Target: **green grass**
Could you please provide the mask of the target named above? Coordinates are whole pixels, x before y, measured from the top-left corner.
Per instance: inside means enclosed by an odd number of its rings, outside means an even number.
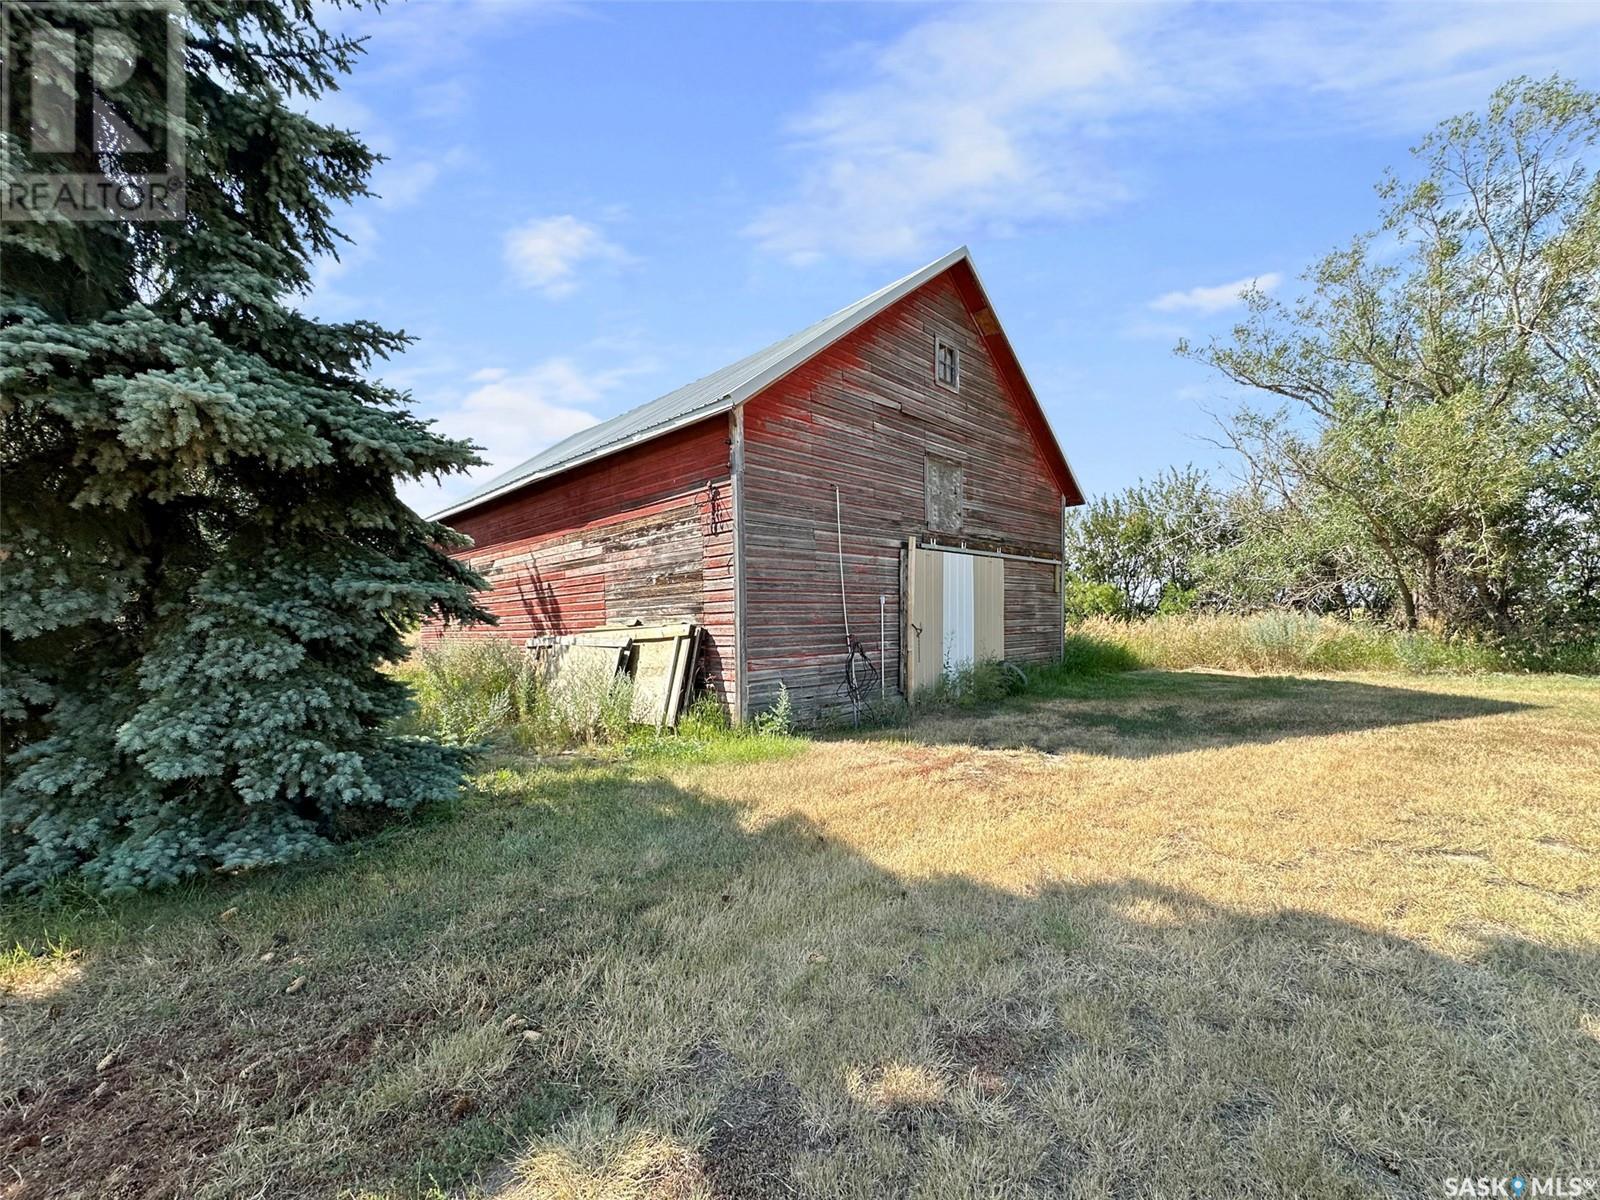
[[[1,912],[0,1026],[4,1031],[0,1126],[10,1200],[40,1196],[575,1197],[1291,1195],[1328,1198],[1442,1194],[1442,1178],[1466,1171],[1565,1174],[1600,1161],[1600,779],[1600,681],[1551,676],[1275,676],[1137,670],[1110,674],[1037,673],[1029,690],[983,706],[943,705],[896,729],[824,740],[729,736],[700,712],[680,739],[641,737],[601,757],[537,758],[503,745],[488,754],[461,812],[350,846],[330,861],[110,904],[65,891]]]

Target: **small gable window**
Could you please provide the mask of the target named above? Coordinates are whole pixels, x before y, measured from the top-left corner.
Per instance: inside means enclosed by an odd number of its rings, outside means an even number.
[[[936,380],[939,384],[959,391],[960,371],[959,350],[957,346],[941,337],[936,337],[934,348]]]

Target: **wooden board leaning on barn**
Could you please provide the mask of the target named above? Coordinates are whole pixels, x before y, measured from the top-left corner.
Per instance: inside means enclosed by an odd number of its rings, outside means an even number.
[[[606,683],[621,673],[634,679],[630,720],[660,729],[675,727],[688,699],[699,654],[701,631],[696,623],[678,622],[658,625],[625,624],[611,625],[575,634],[530,638],[525,646],[539,658],[546,685],[554,696],[570,699],[594,694],[596,682]]]

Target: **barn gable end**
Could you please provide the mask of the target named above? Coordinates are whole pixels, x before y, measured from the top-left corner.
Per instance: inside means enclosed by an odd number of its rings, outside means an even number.
[[[927,282],[745,404],[742,480],[746,693],[749,712],[771,705],[781,682],[804,711],[840,703],[845,638],[837,537],[842,533],[850,630],[883,665],[891,694],[900,684],[902,556],[909,539],[1009,553],[1004,620],[1007,657],[1045,661],[1060,655],[1062,610],[1057,575],[1065,494],[1007,369],[1009,361],[972,313],[975,290],[959,265]],[[955,390],[936,381],[934,357],[936,342],[953,342],[959,353],[959,382]],[[884,597],[881,646],[879,597]]]

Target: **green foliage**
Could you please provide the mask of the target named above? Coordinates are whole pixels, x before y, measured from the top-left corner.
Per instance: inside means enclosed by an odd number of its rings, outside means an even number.
[[[677,732],[680,737],[693,740],[718,738],[726,735],[732,727],[726,709],[714,696],[702,695],[694,700],[680,717]]]
[[[1299,495],[1290,503],[1276,502],[1257,485],[1224,490],[1193,468],[1159,474],[1156,479],[1095,500],[1069,518],[1067,530],[1065,608],[1069,623],[1100,617],[1134,618],[1199,610],[1248,612],[1276,606],[1349,615],[1356,610],[1387,612],[1394,596],[1385,582],[1381,563],[1364,550],[1364,533],[1312,497]]]
[[[413,655],[411,663],[397,673],[409,684],[417,704],[408,724],[448,745],[470,747],[486,744],[506,730],[535,728],[540,721],[538,685],[533,661],[525,651],[501,639],[474,639],[427,648]]]
[[[1080,576],[1068,576],[1065,586],[1065,610],[1069,622],[1079,622],[1095,617],[1112,617],[1129,615],[1125,609],[1123,594],[1116,585],[1107,581],[1091,579]]]
[[[523,648],[502,638],[471,638],[435,644],[418,651],[410,662],[395,670],[396,676],[409,685],[416,699],[416,710],[402,728],[455,746],[497,746],[552,754],[578,746],[616,746],[625,743],[634,732],[630,714],[634,690],[630,678],[598,673],[567,678],[559,691],[546,685],[533,658]]]
[[[1600,209],[1600,184],[1582,161],[1600,139],[1600,97],[1561,81],[1518,80],[1494,93],[1486,115],[1447,121],[1419,147],[1420,178],[1383,184],[1385,252],[1374,254],[1375,233],[1324,259],[1307,277],[1313,293],[1291,306],[1252,294],[1248,319],[1225,341],[1178,351],[1214,366],[1235,382],[1275,398],[1277,409],[1242,408],[1224,427],[1249,472],[1244,485],[1226,491],[1192,470],[1171,472],[1090,504],[1069,519],[1064,604],[1070,622],[1201,612],[1258,613],[1275,609],[1383,621],[1440,634],[1388,647],[1426,670],[1442,645],[1447,664],[1474,658],[1509,664],[1584,664],[1600,632]],[[1257,630],[1270,642],[1270,617]]]
[[[791,696],[785,684],[780,681],[777,695],[773,704],[769,709],[757,714],[752,722],[755,732],[762,735],[777,736],[786,736],[793,730],[794,718]]]
[[[961,708],[974,708],[992,704],[1025,690],[1028,685],[1028,675],[1021,667],[1001,660],[982,660],[963,668],[947,671],[935,687],[925,694],[919,694],[917,702],[919,708],[943,705]]]
[[[1485,113],[1447,120],[1417,148],[1420,174],[1409,183],[1392,176],[1380,186],[1384,226],[1323,259],[1306,277],[1312,293],[1291,305],[1253,294],[1248,319],[1226,340],[1178,351],[1208,364],[1236,383],[1269,396],[1276,409],[1243,408],[1227,425],[1228,438],[1248,464],[1267,525],[1232,554],[1231,576],[1243,580],[1264,560],[1267,589],[1295,591],[1306,581],[1365,574],[1367,600],[1392,597],[1407,627],[1432,624],[1456,633],[1477,630],[1559,645],[1590,638],[1600,623],[1600,181],[1584,162],[1600,140],[1600,96],[1558,79],[1534,83],[1523,78],[1496,90]],[[1309,573],[1289,569],[1295,560],[1316,565]]]
[[[1200,590],[1196,587],[1184,587],[1172,581],[1168,581],[1162,588],[1156,610],[1157,615],[1171,615],[1185,613],[1194,609],[1198,600]]]
[[[1155,667],[1171,669],[1202,668],[1264,672],[1291,671],[1388,671],[1420,674],[1531,670],[1600,673],[1600,641],[1571,644],[1559,652],[1527,643],[1489,641],[1422,630],[1398,630],[1368,619],[1355,620],[1279,610],[1241,616],[1208,613],[1157,617],[1133,622],[1102,618],[1084,622],[1068,634],[1065,670],[1085,674]]]
[[[405,686],[379,668],[404,657],[403,632],[425,618],[479,620],[470,590],[482,582],[446,555],[462,538],[413,514],[395,495],[396,480],[457,471],[476,462],[470,445],[440,437],[408,411],[406,396],[371,380],[369,371],[407,339],[367,322],[321,323],[297,311],[315,257],[339,246],[331,207],[361,195],[375,156],[355,137],[302,114],[351,64],[359,46],[318,29],[310,5],[270,6],[221,1],[187,6],[187,218],[179,223],[7,223],[0,231],[6,273],[0,298],[1,554],[5,561],[0,693],[7,755],[0,888],[32,890],[72,874],[97,891],[118,892],[317,855],[337,838],[456,793],[463,769],[459,751],[390,731],[411,705]],[[115,25],[151,60],[164,53],[167,16],[125,6],[9,6],[12,56],[44,19]],[[17,172],[60,170],[12,143],[6,162]],[[117,173],[118,154],[107,151],[76,169]],[[153,84],[140,102],[158,111],[165,90]]]
[[[623,741],[633,727],[631,713],[633,705],[634,687],[631,677],[619,675],[613,677],[600,691],[592,710],[594,714],[591,728],[594,740],[614,744]]]
[[[1351,617],[1363,614],[1388,616],[1395,607],[1395,592],[1384,562],[1374,554],[1364,529],[1336,506],[1323,503],[1316,493],[1306,488],[1284,499],[1248,483],[1225,496],[1231,537],[1211,550],[1195,568],[1204,579],[1202,608],[1246,613],[1276,607]]]
[[[775,705],[745,726],[733,727],[723,704],[713,695],[698,696],[681,715],[676,730],[663,733],[632,722],[633,682],[628,677],[596,674],[565,679],[559,693],[545,684],[532,658],[522,648],[503,639],[455,639],[424,648],[392,673],[416,695],[415,709],[399,724],[402,731],[458,746],[553,754],[579,749],[630,756],[699,761],[714,758],[760,758],[762,754],[732,750],[732,743],[764,738],[776,743],[789,739],[795,722],[788,691],[781,687]]]
[[[1201,582],[1200,570],[1204,557],[1227,536],[1222,498],[1203,473],[1191,467],[1159,473],[1155,479],[1092,501],[1068,515],[1065,540],[1066,608],[1070,621],[1097,616],[1140,616],[1193,601]]]
[[[784,702],[788,691],[780,688],[779,701],[773,707],[742,726],[733,725],[723,704],[709,694],[696,699],[680,718],[676,731],[658,735],[654,730],[637,730],[625,748],[634,762],[657,760],[699,763],[742,763],[764,761],[798,752],[807,742],[791,732],[792,712]]]
[[[1083,628],[1069,630],[1066,637],[1061,667],[1064,672],[1075,675],[1108,674],[1137,669],[1149,665],[1119,639],[1104,636],[1104,632],[1109,622],[1102,620],[1086,624]]]

